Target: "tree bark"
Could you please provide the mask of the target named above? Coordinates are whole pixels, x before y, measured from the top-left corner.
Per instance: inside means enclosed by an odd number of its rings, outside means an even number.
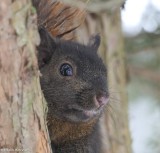
[[[109,152],[118,153],[130,153],[131,151],[131,143],[128,124],[128,104],[126,88],[126,67],[125,62],[124,45],[123,38],[121,30],[120,15],[120,11],[117,10],[115,13],[111,14],[104,14],[102,15],[103,25],[105,28],[104,35],[105,33],[105,40],[107,40],[106,44],[107,52],[106,61],[107,59],[107,65],[109,70],[108,76],[109,86],[110,96],[110,100],[112,107],[114,111],[113,113],[115,121],[115,125],[110,121],[112,121],[111,117],[107,112],[106,115],[106,124],[108,136],[109,146]]]
[[[0,152],[10,152],[8,151],[20,152],[27,151],[33,153],[51,153],[48,140],[48,135],[46,131],[45,118],[45,110],[46,106],[41,95],[39,84],[38,76],[39,76],[38,72],[36,55],[36,51],[35,47],[39,42],[36,24],[36,15],[33,7],[30,0],[13,0],[15,1],[7,0],[1,0],[0,7],[0,49]]]

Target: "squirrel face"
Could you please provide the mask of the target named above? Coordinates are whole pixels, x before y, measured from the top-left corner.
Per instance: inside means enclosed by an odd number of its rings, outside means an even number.
[[[38,58],[39,66],[41,74],[40,81],[41,87],[48,105],[48,114],[55,117],[73,122],[84,122],[100,116],[100,115],[108,101],[107,78],[107,74],[106,69],[101,59],[98,57],[97,52],[100,42],[99,36],[92,37],[88,45],[87,46],[77,43],[69,41],[65,41],[52,38],[48,32],[44,29],[42,27],[39,31],[41,39],[41,42],[38,48]]]

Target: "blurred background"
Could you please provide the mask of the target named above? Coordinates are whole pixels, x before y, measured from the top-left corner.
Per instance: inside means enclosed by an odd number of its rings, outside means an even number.
[[[129,77],[128,86],[129,108],[129,122],[132,140],[132,148],[135,153],[160,153],[160,0],[127,0],[125,7],[121,12],[121,16],[122,22],[123,32],[125,39],[125,48],[127,60],[128,69]]]

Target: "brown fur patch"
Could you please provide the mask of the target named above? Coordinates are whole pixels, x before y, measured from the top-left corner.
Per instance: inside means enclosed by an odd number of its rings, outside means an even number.
[[[90,121],[82,123],[73,123],[68,121],[64,121],[56,118],[49,118],[48,116],[48,127],[50,132],[50,136],[52,141],[57,144],[81,138],[82,137],[84,137],[88,135],[92,132],[94,126],[97,121],[97,118],[94,119]]]

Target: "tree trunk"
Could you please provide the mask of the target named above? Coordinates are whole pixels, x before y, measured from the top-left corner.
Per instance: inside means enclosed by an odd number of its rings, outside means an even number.
[[[117,11],[112,14],[104,14],[102,15],[102,19],[103,27],[105,27],[104,36],[107,41],[106,44],[107,54],[106,61],[107,59],[108,72],[109,70],[108,76],[110,95],[110,100],[112,107],[114,111],[112,112],[114,116],[113,117],[115,120],[115,124],[113,124],[111,117],[107,112],[106,115],[106,122],[107,132],[109,144],[109,153],[131,153],[131,143],[128,124],[128,104],[126,88],[126,73],[124,48],[123,43],[124,45],[121,29],[120,17],[120,13],[121,12]]]
[[[104,153],[131,153],[131,142],[128,124],[128,103],[126,89],[126,76],[124,46],[123,38],[121,30],[120,13],[120,9],[116,9],[108,11],[93,12],[88,15],[85,23],[77,33],[78,36],[80,36],[79,41],[84,43],[88,41],[89,36],[92,34],[100,33],[102,39],[101,44],[99,51],[100,54],[106,64],[108,68],[108,78],[110,97],[110,103],[106,110],[106,114],[102,121],[102,129],[104,141]]]
[[[0,49],[0,152],[7,152],[11,151],[18,152],[22,152],[27,151],[33,153],[51,153],[48,140],[48,135],[46,132],[45,119],[44,112],[46,107],[44,102],[43,102],[40,90],[38,76],[38,72],[35,46],[39,43],[36,23],[36,15],[30,0],[13,0],[15,1],[7,0],[1,0],[0,5],[0,44],[1,48]]]

